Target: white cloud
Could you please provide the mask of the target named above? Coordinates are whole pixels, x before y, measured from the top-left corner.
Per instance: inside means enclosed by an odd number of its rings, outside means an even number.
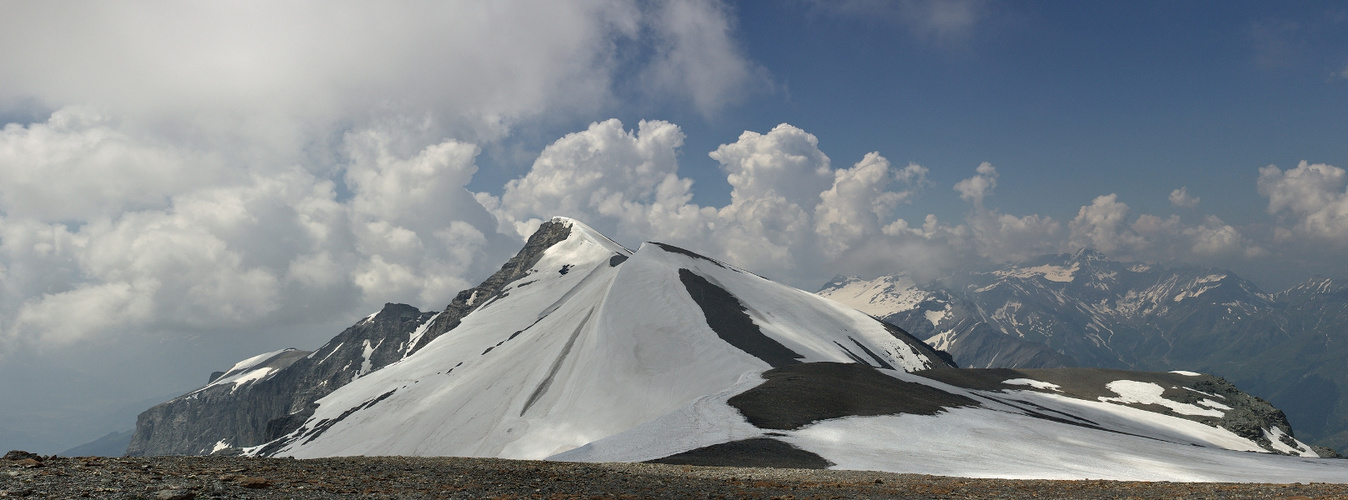
[[[737,45],[731,11],[710,0],[673,0],[651,4],[624,0],[449,2],[402,0],[375,5],[361,2],[93,4],[77,9],[47,3],[13,6],[0,20],[0,106],[55,110],[45,122],[5,125],[0,134],[0,339],[16,342],[68,342],[140,332],[190,330],[220,336],[348,314],[394,300],[435,308],[490,271],[518,243],[514,223],[493,217],[502,200],[467,192],[481,145],[506,138],[518,123],[564,120],[655,96],[711,114],[769,82]],[[699,208],[689,205],[691,181],[674,176],[674,154],[683,136],[674,125],[654,121],[643,136],[647,165],[629,165],[574,206],[608,216],[630,232],[683,221],[691,235],[701,222]],[[53,332],[71,304],[121,311]],[[506,196],[507,208],[521,212],[528,203]],[[516,186],[542,194],[548,183]],[[564,208],[570,203],[545,198],[537,203]]]
[[[972,203],[979,208],[983,208],[983,199],[990,194],[996,185],[998,176],[995,167],[988,162],[984,162],[977,167],[975,176],[960,181],[954,185],[954,190],[960,193],[961,198]]]
[[[1034,214],[1023,216],[1017,216],[990,211],[981,211],[970,215],[966,222],[970,228],[977,255],[995,262],[1013,262],[1057,251],[1062,247],[1058,235],[1060,224],[1051,218]]]
[[[27,125],[8,124],[0,132],[0,212],[17,217],[32,217],[44,220],[82,220],[99,215],[111,215],[129,209],[163,206],[172,193],[220,181],[223,176],[219,160],[211,155],[186,151],[164,142],[133,137],[113,126],[108,117],[86,107],[71,106],[55,111],[46,122]]]
[[[746,130],[735,143],[722,145],[708,155],[720,163],[728,175],[727,180],[733,188],[732,196],[747,199],[765,197],[772,193],[780,196],[790,202],[812,206],[818,203],[820,193],[828,188],[833,178],[828,157],[818,149],[818,141],[815,136],[788,124],[780,124],[765,135]]]
[[[1246,253],[1246,249],[1241,235],[1234,227],[1224,223],[1215,216],[1209,216],[1202,225],[1184,229],[1184,234],[1192,239],[1191,252],[1196,255],[1209,257],[1233,253]],[[1260,250],[1250,250],[1247,255],[1257,255]]]
[[[825,254],[834,257],[863,239],[881,233],[881,227],[890,221],[891,212],[898,204],[908,201],[926,182],[927,168],[913,163],[895,172],[888,161],[877,152],[871,152],[850,169],[839,169],[834,172],[834,185],[821,194],[821,202],[814,208],[815,230]],[[895,180],[905,183],[909,188],[901,191],[889,191],[888,186]]]
[[[1172,206],[1180,208],[1193,208],[1197,207],[1201,198],[1190,195],[1187,191],[1187,187],[1181,187],[1172,191],[1169,196],[1169,200]]]
[[[1118,201],[1116,193],[1096,197],[1090,205],[1081,207],[1077,215],[1069,224],[1071,233],[1069,243],[1075,247],[1091,247],[1107,254],[1136,251],[1146,246],[1147,242],[1124,224],[1130,210],[1127,204]]]
[[[1189,222],[1175,215],[1164,218],[1149,214],[1141,214],[1131,223],[1126,222],[1131,209],[1114,194],[1096,197],[1090,205],[1082,207],[1070,224],[1069,248],[1092,247],[1118,259],[1155,262],[1162,261],[1175,261],[1211,264],[1217,262],[1229,265],[1267,256],[1268,251],[1242,234],[1240,230],[1212,215],[1206,215],[1199,223]],[[1184,190],[1176,190],[1181,196]]]
[[[475,138],[499,135],[512,121],[553,108],[597,103],[605,98],[613,76],[613,39],[634,36],[642,14],[631,2],[612,0],[562,2],[503,0],[488,4],[432,1],[293,3],[259,2],[192,3],[164,2],[135,5],[93,4],[77,9],[42,2],[11,9],[0,24],[0,43],[9,48],[0,55],[2,97],[35,96],[47,103],[94,102],[121,116],[194,123],[225,133],[245,131],[253,141],[298,140],[306,128],[381,107],[415,115],[429,109],[450,120],[457,135]]]
[[[591,125],[586,131],[570,134],[545,148],[529,173],[509,183],[501,200],[481,192],[477,197],[509,226],[527,234],[548,215],[559,214],[578,218],[628,244],[654,239],[688,247],[798,286],[812,287],[837,272],[878,273],[905,270],[929,274],[970,258],[1003,262],[1059,249],[1059,224],[1051,218],[1035,215],[1015,216],[977,208],[963,225],[948,226],[929,216],[922,228],[913,228],[893,214],[927,185],[928,169],[914,163],[897,170],[880,153],[871,152],[850,168],[831,170],[829,158],[818,148],[815,136],[785,123],[764,134],[746,130],[734,143],[722,145],[709,155],[721,163],[732,191],[730,203],[716,208],[691,204],[691,181],[678,176],[676,154],[683,136],[672,123],[642,122],[636,131],[626,131],[616,119]],[[979,204],[994,186],[997,173],[990,164],[982,164],[975,177],[958,185],[971,201]]]
[[[1276,215],[1291,227],[1284,228],[1283,239],[1294,237],[1306,237],[1321,242],[1328,242],[1338,245],[1348,245],[1348,191],[1344,190],[1348,182],[1348,173],[1343,169],[1325,164],[1313,164],[1303,161],[1295,168],[1284,171],[1273,165],[1261,168],[1257,185],[1259,194],[1268,199],[1267,213]]]
[[[118,331],[230,330],[280,322],[303,322],[378,306],[386,301],[412,302],[422,307],[442,307],[457,291],[472,285],[466,277],[485,275],[496,262],[494,253],[509,251],[514,244],[495,235],[496,222],[463,187],[474,172],[475,147],[450,140],[406,157],[389,152],[380,132],[364,130],[348,136],[350,199],[338,201],[333,182],[323,180],[300,168],[262,174],[235,185],[202,188],[173,195],[164,207],[96,217],[73,228],[28,217],[0,218],[0,265],[9,270],[2,278],[7,293],[0,299],[0,308],[11,321],[0,323],[3,337],[18,343],[65,343]],[[71,320],[71,306],[90,312],[88,320]],[[94,314],[107,308],[116,314]]]
[[[691,181],[678,178],[676,155],[684,136],[678,126],[662,121],[641,121],[636,131],[626,131],[620,121],[612,119],[591,124],[586,131],[569,134],[546,147],[525,176],[508,182],[499,203],[503,220],[535,221],[517,226],[521,236],[527,236],[541,220],[554,215],[572,216],[616,237],[624,237],[647,226],[646,213],[652,204],[669,208],[676,213],[690,198]]]
[[[744,55],[732,35],[731,17],[724,6],[714,0],[658,1],[649,19],[657,40],[655,61],[649,65],[645,76],[650,96],[680,95],[692,102],[697,110],[705,116],[712,116],[718,113],[725,105],[756,86],[767,86],[765,70],[751,63]]]

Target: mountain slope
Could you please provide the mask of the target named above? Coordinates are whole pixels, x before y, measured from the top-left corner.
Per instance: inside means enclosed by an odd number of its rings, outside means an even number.
[[[911,371],[945,364],[924,344],[861,313],[666,244],[646,244],[633,254],[571,220],[575,235],[549,248],[523,278],[506,286],[501,295],[465,317],[457,328],[427,345],[414,356],[359,379],[321,401],[315,414],[297,431],[258,450],[260,454],[298,456],[422,454],[543,458],[649,421],[707,394],[734,386],[748,373],[807,362],[850,362]]]
[[[671,414],[628,431],[552,457],[572,461],[644,461],[698,465],[764,464],[769,466],[822,467],[975,477],[1249,482],[1348,481],[1348,462],[1333,460],[1284,457],[1251,451],[1276,451],[1313,458],[1310,447],[1291,438],[1277,410],[1214,377],[1192,373],[1150,373],[1089,369],[1017,370],[933,370],[910,373],[814,362],[764,372],[765,381],[745,381],[739,387],[699,400]]]

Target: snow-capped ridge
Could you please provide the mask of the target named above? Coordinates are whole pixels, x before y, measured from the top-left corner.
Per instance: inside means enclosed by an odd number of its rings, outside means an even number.
[[[260,354],[238,362],[226,371],[213,374],[207,385],[188,394],[190,396],[214,387],[231,386],[231,390],[237,390],[239,386],[257,382],[288,366],[297,360],[309,355],[310,351],[304,351],[293,348],[287,348]]]

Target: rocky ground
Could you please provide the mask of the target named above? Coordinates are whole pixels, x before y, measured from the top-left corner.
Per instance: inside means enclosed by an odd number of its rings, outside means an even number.
[[[851,471],[709,467],[656,464],[596,464],[456,458],[368,457],[302,460],[229,457],[77,458],[45,457],[13,451],[0,460],[0,497],[57,498],[174,499],[237,498],[276,499],[384,498],[944,498],[1223,498],[1348,498],[1348,484],[1285,484],[1162,483],[1095,481],[991,480]]]

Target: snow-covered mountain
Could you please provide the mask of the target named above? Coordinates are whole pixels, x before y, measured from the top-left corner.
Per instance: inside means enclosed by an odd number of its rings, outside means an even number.
[[[283,351],[244,360],[203,388],[145,412],[136,433],[141,453],[174,448],[175,440],[188,442],[182,453],[239,452],[262,456],[443,455],[594,461],[659,461],[679,463],[831,467],[974,476],[1193,480],[1348,481],[1348,463],[1315,458],[1316,452],[1296,438],[1279,411],[1220,379],[1195,373],[1147,373],[1088,369],[1048,370],[962,370],[910,334],[860,311],[671,245],[649,242],[632,252],[574,220],[559,218],[544,224],[520,253],[487,283],[461,294],[446,311],[432,315],[394,304],[363,320],[315,352]],[[225,419],[198,418],[207,406]]]
[[[1042,367],[1075,366],[1153,370],[1186,369],[1220,374],[1283,408],[1297,428],[1319,444],[1335,447],[1348,446],[1348,365],[1343,364],[1348,348],[1336,340],[1348,336],[1348,283],[1320,277],[1278,294],[1269,294],[1226,270],[1185,267],[1178,268],[1112,261],[1089,248],[1076,253],[1048,256],[990,271],[961,273],[928,283],[914,283],[902,276],[886,276],[871,280],[841,277],[825,285],[818,293],[902,327],[937,348],[948,351],[962,367]]]

